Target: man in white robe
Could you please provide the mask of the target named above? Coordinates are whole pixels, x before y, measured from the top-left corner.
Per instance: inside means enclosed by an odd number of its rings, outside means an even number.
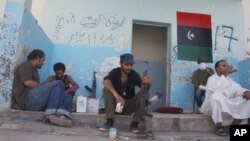
[[[221,136],[226,136],[227,134],[225,131],[224,127],[222,126],[223,120],[227,120],[225,118],[223,119],[224,115],[229,115],[228,117],[234,118],[233,122],[231,123],[236,125],[240,123],[242,119],[246,119],[250,117],[250,100],[248,100],[250,97],[250,91],[241,87],[238,83],[234,82],[228,75],[229,71],[228,64],[225,60],[219,60],[215,65],[215,67],[216,73],[208,78],[207,84],[206,87],[206,96],[205,100],[200,109],[202,113],[206,115],[211,116],[217,128],[217,129],[216,133]]]

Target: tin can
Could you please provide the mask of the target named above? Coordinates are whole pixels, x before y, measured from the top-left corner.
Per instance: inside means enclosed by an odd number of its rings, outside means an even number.
[[[117,134],[117,129],[115,128],[110,128],[109,131],[109,139],[115,139]]]
[[[116,106],[115,112],[116,111],[118,113],[122,113],[123,107],[122,103],[120,102],[118,102]]]

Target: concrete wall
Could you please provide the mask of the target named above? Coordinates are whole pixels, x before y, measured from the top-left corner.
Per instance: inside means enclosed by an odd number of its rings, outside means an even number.
[[[91,85],[93,70],[97,71],[98,85],[98,96],[101,97],[102,81],[103,76],[111,69],[118,66],[119,58],[120,53],[131,52],[132,44],[132,28],[133,20],[162,23],[170,25],[168,46],[166,55],[168,65],[165,71],[167,73],[166,82],[167,88],[166,93],[169,95],[166,100],[170,106],[179,106],[188,111],[192,109],[193,93],[193,87],[191,83],[192,72],[197,68],[196,62],[178,60],[176,47],[177,43],[177,33],[176,12],[179,11],[197,13],[210,14],[212,19],[213,55],[215,61],[222,59],[226,59],[235,66],[244,69],[244,65],[237,63],[246,58],[247,48],[246,31],[243,10],[242,1],[236,0],[205,0],[201,1],[191,0],[187,2],[183,0],[136,0],[107,0],[103,1],[95,0],[43,0],[41,5],[35,3],[39,1],[34,1],[31,10],[37,13],[35,18],[28,14],[24,15],[25,21],[22,20],[23,11],[30,11],[21,6],[15,5],[14,12],[11,11],[10,4],[8,1],[5,9],[9,9],[10,15],[19,17],[9,21],[14,21],[20,27],[21,23],[24,28],[29,29],[35,24],[37,18],[42,30],[31,30],[20,39],[21,46],[29,49],[39,45],[45,50],[48,55],[46,65],[42,70],[42,80],[46,79],[48,75],[53,74],[52,65],[60,61],[65,63],[67,67],[67,73],[73,76],[80,85],[80,89],[77,93],[79,94],[88,95],[87,91],[82,87],[85,85]],[[240,81],[238,72],[231,76]],[[160,73],[150,75],[155,78],[161,76]],[[18,46],[17,42],[11,41],[14,47]],[[34,6],[38,6],[39,10],[35,10]],[[209,66],[213,67],[214,63],[210,63]],[[53,42],[53,47],[49,40]],[[5,45],[0,44],[1,48]],[[47,34],[49,39],[45,38]],[[17,11],[22,14],[20,16]]]
[[[245,19],[243,20],[245,20],[245,24],[246,38],[245,37],[246,42],[247,52],[246,54],[247,58],[250,58],[250,17],[249,19],[250,11],[250,7],[249,9],[250,1],[248,0],[243,0],[243,4],[244,14]]]
[[[245,55],[247,58],[248,59],[239,62],[239,71],[241,75],[239,75],[239,79],[242,81],[239,81],[242,86],[248,89],[250,89],[250,58],[250,17],[249,19],[250,11],[250,7],[249,9],[250,1],[248,0],[243,0],[243,5],[245,21],[245,25],[246,37],[245,39],[246,43],[247,51]]]
[[[0,21],[2,21],[3,20],[5,8],[6,4],[6,0],[0,0]]]
[[[51,59],[53,52],[53,45],[52,43],[44,32],[42,28],[38,25],[36,20],[30,12],[29,12],[25,14],[24,13],[22,21],[22,25],[21,25],[23,33],[20,37],[19,44],[23,47],[23,51],[22,55],[24,58],[19,60],[23,61],[26,60],[26,57],[31,49],[41,49],[45,52],[46,58],[43,66],[41,70],[39,70],[40,76],[41,77],[40,81],[43,82],[44,82],[50,72],[52,68],[51,69],[52,64],[51,63]]]
[[[250,89],[250,68],[249,70],[250,66],[249,68],[250,64],[250,60],[243,60],[245,61],[241,61],[239,64],[239,71],[241,75],[239,75],[239,79],[240,79],[239,83],[245,88]]]
[[[17,49],[19,45],[18,44],[18,40],[20,33],[20,29],[22,17],[22,14],[24,10],[24,0],[18,0],[20,1],[15,0],[17,1],[7,1],[4,13],[5,16],[1,25],[0,40],[0,106],[0,111],[4,111],[9,108],[10,101],[11,97],[11,93],[13,77],[13,70],[15,66],[16,62],[15,61],[17,57],[16,54]]]
[[[46,54],[51,55],[52,51],[52,44],[40,27],[37,25],[35,20],[30,13],[31,0],[8,0],[6,4],[5,10],[4,12],[5,16],[1,25],[0,40],[0,106],[0,111],[4,111],[10,108],[11,96],[14,69],[16,65],[26,60],[27,54],[34,48],[40,48],[44,50]],[[48,69],[41,70],[42,76],[48,74]],[[49,60],[48,58],[48,62],[52,62]],[[49,66],[44,65],[48,68]]]
[[[166,78],[169,90],[165,90],[171,95],[168,100],[172,106],[179,106],[187,110],[192,109],[193,91],[193,87],[191,83],[191,77],[192,73],[197,67],[195,62],[176,60],[176,44],[177,39],[176,12],[180,11],[198,13],[210,14],[212,18],[213,52],[215,61],[221,58],[226,58],[232,64],[238,66],[238,61],[244,59],[246,52],[246,47],[243,10],[241,1],[229,0],[225,0],[213,1],[209,0],[199,1],[191,0],[188,2],[181,0],[169,1],[137,0],[139,1],[129,0],[108,0],[104,1],[92,0],[76,0],[73,2],[69,0],[59,1],[61,0],[44,0],[43,13],[41,19],[41,26],[47,34],[50,39],[55,43],[55,50],[52,59],[52,63],[59,61],[65,62],[69,68],[69,72],[81,85],[90,84],[92,71],[96,69],[99,73],[98,76],[100,84],[98,88],[102,87],[101,82],[103,75],[117,63],[119,55],[124,52],[131,52],[132,26],[133,20],[148,21],[164,23],[171,25],[171,40],[168,45],[171,52],[169,58],[171,58],[170,71],[165,70],[168,74],[171,73],[171,78]],[[102,70],[102,65],[110,63],[113,65],[107,65],[105,70]],[[84,94],[88,93],[84,89],[80,89],[79,93]],[[213,63],[209,65],[213,68]],[[152,74],[156,76],[161,74]],[[237,78],[237,74],[233,75]],[[231,36],[230,38],[225,36]]]

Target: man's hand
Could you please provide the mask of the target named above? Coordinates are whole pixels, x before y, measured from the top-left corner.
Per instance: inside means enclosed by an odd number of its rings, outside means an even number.
[[[210,69],[208,68],[206,68],[205,71],[210,75],[212,75],[212,73]]]
[[[117,104],[119,102],[121,102],[123,106],[125,104],[125,100],[118,94],[114,94],[114,96],[116,100]]]
[[[243,98],[244,98],[248,100],[250,100],[250,91],[246,91],[245,93],[244,91]]]
[[[141,78],[143,83],[148,84],[150,84],[150,79],[148,75],[144,75],[146,76],[142,76],[142,78]]]
[[[234,67],[235,66],[229,65],[228,66],[228,71],[229,73],[233,73],[237,71]]]

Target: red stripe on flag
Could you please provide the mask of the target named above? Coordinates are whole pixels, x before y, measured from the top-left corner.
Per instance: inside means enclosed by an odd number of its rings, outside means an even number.
[[[209,15],[203,14],[191,13],[181,12],[177,12],[177,25],[187,26],[203,28],[211,29],[211,16]]]

